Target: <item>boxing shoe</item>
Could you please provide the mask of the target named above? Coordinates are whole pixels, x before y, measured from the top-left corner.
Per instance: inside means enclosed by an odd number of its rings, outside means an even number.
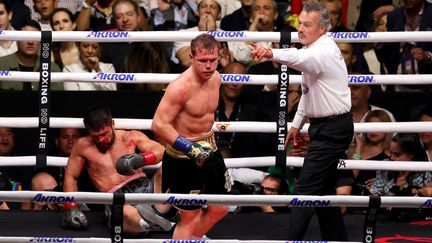
[[[150,226],[150,230],[153,231],[170,231],[173,225],[170,221],[161,216],[156,213],[152,207],[148,205],[143,205],[141,204],[136,206],[138,212],[144,221]]]

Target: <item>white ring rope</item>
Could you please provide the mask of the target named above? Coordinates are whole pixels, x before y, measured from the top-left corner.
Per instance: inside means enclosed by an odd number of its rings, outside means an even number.
[[[386,161],[364,160],[347,160],[341,159],[338,166],[338,169],[343,170],[351,170],[355,169],[364,170],[369,170],[376,171],[374,170],[393,171],[432,171],[432,163],[430,163],[419,161]],[[224,159],[227,168],[263,167],[275,165],[275,157],[267,156],[261,157],[226,158]],[[0,166],[36,166],[36,156],[0,156]],[[68,157],[63,157],[47,156],[47,166],[63,167],[67,165]],[[285,165],[295,167],[302,167],[304,158],[302,157],[295,157],[287,156],[287,161]],[[156,168],[160,167],[160,164],[150,166],[146,166],[146,168]]]
[[[119,83],[125,83],[129,84],[136,83],[159,83],[168,84],[180,75],[178,74],[144,73],[73,73],[51,72],[51,82],[96,82]],[[375,85],[385,84],[394,85],[403,85],[432,84],[432,74],[419,74],[415,75],[349,75],[347,82],[350,84]],[[229,83],[253,85],[278,84],[278,75],[260,75],[238,74],[221,74],[221,79],[223,83]],[[9,71],[0,71],[0,76],[2,81],[19,82],[39,82],[40,72],[25,72]],[[302,75],[290,75],[290,84],[300,84]]]
[[[125,193],[125,204],[170,204],[193,205],[215,205],[260,206],[267,205],[278,206],[301,207],[338,207],[342,206],[353,207],[368,207],[369,203],[370,197],[366,196],[337,196],[333,195],[329,196],[301,195],[252,195],[196,194],[177,194],[155,193]],[[37,202],[42,202],[61,203],[72,202],[98,204],[112,204],[113,200],[113,193],[91,192],[62,192],[40,191],[0,191],[0,201],[15,202],[26,202],[30,201]],[[390,196],[381,196],[381,207],[427,208],[432,207],[432,197],[412,197]]]
[[[214,36],[220,41],[251,41],[280,42],[280,32],[260,32],[238,31],[218,31],[200,32],[178,31],[134,31],[130,32],[120,31],[102,31],[98,32],[84,31],[52,31],[52,40],[55,42],[78,41],[116,42],[136,42],[143,41],[152,42],[181,41],[186,42],[191,40],[201,33],[208,33]],[[432,41],[432,31],[419,31],[413,32],[397,31],[391,32],[340,32],[328,33],[333,37],[336,42],[353,42],[362,43],[385,42],[405,42],[409,41],[418,42]],[[16,31],[0,30],[0,40],[15,40],[38,41],[42,40],[40,32],[34,31]],[[298,33],[292,31],[291,36],[291,42],[299,42]]]
[[[354,123],[354,131],[361,133],[367,132],[406,133],[412,133],[432,132],[432,122],[367,122],[365,123]],[[263,122],[241,121],[233,121],[231,122],[215,122],[213,128],[214,132],[251,132],[272,133],[276,132],[276,126],[275,122]],[[25,128],[38,128],[38,117],[0,117],[0,127]],[[118,118],[114,118],[117,129],[127,129],[150,130],[152,122],[152,119],[140,119]],[[50,117],[50,128],[84,128],[82,118]],[[305,124],[300,132],[306,133],[309,126],[309,124]],[[288,123],[288,127],[290,127],[292,123]]]
[[[303,241],[297,240],[293,241],[283,240],[249,240],[227,239],[220,240],[216,239],[194,240],[182,240],[160,239],[123,239],[122,238],[123,242],[138,243],[200,243],[244,243],[302,243],[313,242],[311,241]],[[36,237],[0,237],[0,243],[13,243],[46,242],[52,242],[75,243],[111,243],[113,239],[105,238],[97,238],[93,237],[89,238],[62,237],[46,237],[38,236]],[[362,242],[348,242],[326,241],[312,241],[318,243],[360,243]]]

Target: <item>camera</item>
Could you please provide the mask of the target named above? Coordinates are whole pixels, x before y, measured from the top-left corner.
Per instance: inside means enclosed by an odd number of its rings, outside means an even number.
[[[264,194],[264,190],[261,184],[257,183],[252,183],[248,186],[247,186],[249,190],[250,190],[252,194],[257,194],[262,195]]]
[[[263,195],[264,193],[263,187],[262,187],[260,183],[252,183],[249,185],[247,185],[237,181],[234,181],[234,183],[232,187],[232,193],[236,195],[247,195],[256,194]]]

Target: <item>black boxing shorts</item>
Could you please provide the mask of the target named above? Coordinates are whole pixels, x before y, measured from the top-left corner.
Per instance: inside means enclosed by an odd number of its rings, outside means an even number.
[[[132,176],[130,180],[128,181],[123,185],[114,188],[109,191],[110,192],[127,193],[153,193],[153,177],[151,180],[143,173],[144,174],[139,174]],[[112,212],[111,211],[111,205],[105,205],[105,214],[108,218],[108,221],[110,221]],[[110,225],[110,222],[108,222],[108,225]]]
[[[194,161],[190,159],[182,153],[174,149],[170,146],[167,146],[163,158],[162,169],[163,173],[162,180],[162,190],[168,193],[195,194],[227,194],[230,189],[230,185],[229,175],[224,162],[222,155],[217,149],[213,132],[211,132],[207,135],[199,138],[188,139],[195,142],[200,141],[208,141],[214,150],[214,154],[205,163],[203,167],[199,168]],[[203,205],[182,205],[173,203],[173,206],[179,209],[186,210],[195,210],[200,209]]]

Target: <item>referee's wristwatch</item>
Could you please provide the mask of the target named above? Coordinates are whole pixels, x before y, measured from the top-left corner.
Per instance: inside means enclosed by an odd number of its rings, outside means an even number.
[[[82,2],[82,6],[83,8],[87,8],[88,9],[92,7],[84,0]]]

